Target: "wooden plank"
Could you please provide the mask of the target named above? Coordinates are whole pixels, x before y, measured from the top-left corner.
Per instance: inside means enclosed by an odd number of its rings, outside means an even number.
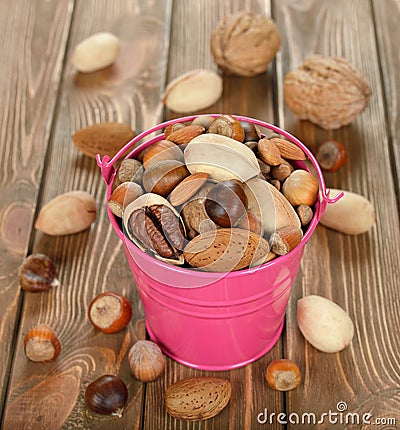
[[[267,407],[276,410],[284,410],[283,396],[269,388],[264,379],[264,372],[270,361],[281,356],[281,343],[279,342],[272,350],[254,364],[233,371],[211,372],[191,369],[168,359],[167,369],[163,379],[147,386],[144,429],[169,429],[173,428],[198,429],[222,429],[239,430],[265,428],[257,422],[257,415]],[[174,2],[168,73],[168,81],[187,71],[198,68],[217,69],[210,52],[210,36],[217,22],[225,16],[240,10],[251,10],[255,12],[270,15],[270,1],[243,0],[231,1],[194,0],[188,2],[178,1]],[[167,415],[162,400],[162,394],[169,385],[185,377],[206,375],[228,378],[232,385],[232,398],[229,406],[217,416],[203,422],[191,423],[177,420]],[[274,123],[274,114],[272,93],[274,68],[272,64],[266,73],[253,78],[243,78],[231,76],[224,76],[224,90],[222,98],[213,106],[198,113],[231,113],[254,117]],[[167,112],[167,119],[181,116],[171,112]],[[275,423],[270,429],[280,429],[282,425]]]
[[[46,174],[40,206],[58,194],[75,189],[87,190],[98,201],[98,215],[96,223],[87,231],[64,237],[52,237],[36,232],[32,251],[45,253],[53,258],[58,268],[61,284],[59,288],[43,293],[25,295],[4,424],[7,429],[29,428],[42,429],[56,428],[139,429],[141,425],[144,385],[133,379],[127,360],[127,352],[135,340],[145,336],[142,309],[124,253],[122,243],[113,230],[106,214],[105,200],[105,186],[95,160],[79,154],[70,137],[76,130],[91,124],[104,121],[128,122],[138,132],[159,121],[161,112],[160,93],[164,85],[171,6],[170,1],[84,0],[76,2],[63,78],[63,82],[50,149],[46,163]],[[114,32],[122,41],[121,54],[113,66],[92,74],[77,74],[70,62],[72,51],[76,44],[93,33],[104,30]],[[84,388],[93,380],[105,373],[118,374],[128,385],[130,401],[122,419],[98,416],[89,412],[84,403]],[[107,335],[97,332],[90,324],[87,315],[88,307],[92,299],[101,291],[116,291],[127,296],[133,307],[133,319],[128,328],[114,335]],[[61,355],[56,361],[47,365],[29,362],[24,355],[22,344],[23,337],[29,328],[36,323],[47,323],[56,330],[62,345]]]
[[[346,1],[318,1],[298,2],[294,0],[274,1],[274,8],[279,27],[285,38],[282,53],[282,66],[280,82],[288,71],[298,66],[306,56],[312,53],[343,56],[364,73],[372,88],[372,97],[368,109],[350,125],[333,132],[326,132],[306,122],[298,122],[287,109],[283,110],[285,127],[299,137],[313,150],[324,140],[331,138],[342,141],[349,151],[349,161],[338,173],[324,175],[329,187],[343,188],[365,195],[375,206],[377,221],[376,226],[366,234],[354,237],[343,235],[319,226],[306,249],[298,281],[288,314],[286,350],[291,352],[300,365],[305,380],[300,388],[290,393],[287,398],[287,412],[314,413],[318,416],[323,413],[337,412],[337,402],[346,402],[349,413],[372,413],[373,419],[394,417],[399,423],[399,345],[397,337],[393,336],[399,324],[398,301],[399,257],[399,223],[393,177],[391,172],[389,142],[386,126],[385,109],[372,11],[368,2],[358,0]],[[350,347],[338,354],[325,354],[317,351],[304,341],[297,328],[296,319],[296,300],[306,294],[319,294],[334,300],[348,311],[355,324],[355,337]],[[397,25],[385,21],[388,36]],[[327,418],[317,428],[332,428]],[[289,423],[288,428],[296,428]]]
[[[2,43],[2,78],[0,84],[0,91],[2,98],[0,109],[1,126],[0,151],[0,179],[1,185],[0,198],[0,312],[2,316],[0,322],[0,336],[2,343],[0,354],[0,406],[4,402],[7,388],[12,354],[14,349],[14,337],[18,327],[18,318],[21,302],[21,295],[17,277],[18,267],[29,249],[31,227],[43,172],[43,160],[46,155],[57,96],[62,63],[65,52],[73,5],[72,1],[54,3],[42,1],[27,2],[19,1],[14,2],[0,1],[0,31]]]
[[[399,76],[397,72],[400,66],[400,59],[397,44],[399,30],[397,25],[400,15],[400,2],[397,0],[390,0],[385,2],[373,1],[373,8],[375,17],[377,40],[378,44],[380,65],[382,70],[382,76],[386,107],[386,117],[388,125],[391,146],[390,151],[393,168],[395,169],[394,180],[398,201],[400,202],[400,123],[399,107],[400,105],[399,82]]]

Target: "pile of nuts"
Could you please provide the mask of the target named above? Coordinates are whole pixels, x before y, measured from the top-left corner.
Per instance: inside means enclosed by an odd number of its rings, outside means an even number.
[[[141,152],[136,160],[129,158],[122,161],[116,173],[113,184],[114,189],[108,201],[109,208],[116,216],[121,218],[124,234],[142,250],[165,262],[186,267],[215,272],[228,272],[260,265],[280,255],[285,255],[300,243],[303,233],[313,216],[313,206],[317,199],[319,187],[316,179],[306,170],[298,168],[298,162],[306,160],[306,155],[297,145],[275,134],[265,137],[256,126],[248,122],[241,122],[231,115],[211,116],[197,116],[191,123],[175,123],[167,127],[160,139]]]

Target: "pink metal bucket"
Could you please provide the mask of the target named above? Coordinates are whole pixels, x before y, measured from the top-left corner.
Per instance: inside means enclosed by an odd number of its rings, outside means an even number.
[[[124,249],[141,298],[146,318],[146,326],[151,339],[157,343],[168,356],[185,365],[205,370],[226,370],[241,367],[259,358],[269,351],[277,341],[282,331],[287,304],[304,251],[304,247],[310,238],[328,204],[337,201],[341,195],[330,198],[319,165],[311,152],[298,139],[276,126],[251,118],[236,116],[236,118],[279,133],[300,147],[305,152],[315,169],[320,185],[320,197],[316,203],[314,216],[300,244],[288,254],[257,267],[223,274],[198,271],[171,265],[160,261],[140,250],[123,234],[120,224],[108,208],[108,215],[115,230],[124,243]],[[107,156],[96,158],[107,186],[107,200],[111,194],[116,162],[126,151],[144,139],[149,139],[133,149],[126,158],[134,157],[145,148],[163,138],[163,134],[151,135],[173,123],[193,120],[197,116],[190,116],[162,123],[138,135],[111,159]],[[298,163],[298,167],[306,169],[305,163]]]

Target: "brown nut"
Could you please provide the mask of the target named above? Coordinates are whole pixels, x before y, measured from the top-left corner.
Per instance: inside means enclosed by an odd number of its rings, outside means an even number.
[[[212,377],[195,377],[181,380],[168,387],[165,393],[165,404],[167,412],[174,417],[188,421],[195,421],[208,419],[214,417],[224,409],[229,402],[231,395],[231,385],[229,381],[225,379]]]
[[[271,169],[271,176],[272,178],[282,182],[290,176],[294,169],[292,165],[285,160],[283,158],[281,164],[277,166],[273,166]]]
[[[174,143],[168,140],[160,140],[151,145],[149,148],[147,148],[143,156],[143,164],[146,170],[154,166],[163,161],[169,161],[173,160],[183,162],[183,154],[180,148]]]
[[[48,256],[41,254],[31,254],[24,260],[19,269],[19,284],[23,290],[33,292],[44,291],[61,284],[57,278],[57,272],[53,261]]]
[[[24,341],[24,348],[25,354],[29,360],[37,362],[49,362],[55,360],[59,355],[61,351],[61,344],[54,330],[47,325],[38,325],[29,330],[25,336]]]
[[[231,227],[235,226],[242,216],[245,214],[248,202],[247,197],[241,182],[237,180],[230,180],[218,183],[208,192],[205,204],[205,208],[208,215],[214,222],[223,227]]]
[[[175,264],[183,264],[182,251],[185,244],[185,230],[182,222],[177,212],[169,202],[161,196],[154,194],[144,194],[129,205],[124,212],[123,224],[128,237],[138,246],[142,249],[150,251],[154,253],[156,257]]]
[[[102,123],[94,124],[79,130],[72,136],[73,141],[76,146],[81,152],[90,157],[95,158],[97,154],[104,155],[114,156],[123,146],[135,136],[135,133],[131,129],[130,125],[116,122],[106,122]]]
[[[300,371],[298,367],[293,361],[286,359],[279,359],[271,362],[268,367],[265,373],[265,378],[267,382],[270,387],[276,390],[283,391],[288,391],[298,387],[301,381],[301,376]]]
[[[263,228],[261,219],[252,212],[253,211],[247,210],[244,216],[242,217],[237,225],[238,228],[246,229],[258,234],[261,236],[263,235]]]
[[[140,184],[142,179],[143,171],[143,167],[141,162],[135,159],[128,158],[123,160],[120,165],[116,176],[120,183],[133,181]]]
[[[317,198],[319,186],[317,180],[306,170],[299,169],[293,171],[289,177],[284,181],[282,188],[282,192],[287,199],[293,206],[297,206],[303,204],[310,206],[314,204]]]
[[[300,147],[293,143],[281,138],[273,137],[269,140],[274,143],[277,148],[278,148],[281,155],[284,159],[291,160],[306,160],[307,158],[304,152]]]
[[[124,208],[138,197],[143,194],[143,190],[141,186],[134,182],[123,182],[113,191],[108,201],[108,206],[113,214],[119,217],[122,217]]]
[[[284,98],[287,105],[298,118],[310,121],[327,130],[336,129],[351,122],[365,109],[368,104],[371,92],[367,81],[364,76],[351,65],[345,58],[337,57],[324,57],[320,55],[312,55],[304,61],[299,68],[288,73],[284,80]]]
[[[217,134],[229,137],[240,142],[243,142],[245,135],[244,130],[240,122],[230,115],[222,115],[214,120],[211,124],[208,129],[208,133]]]
[[[184,163],[174,160],[166,160],[158,163],[145,170],[142,181],[144,189],[148,192],[155,193],[165,197],[167,197],[178,184],[190,174]]]
[[[242,125],[245,135],[244,140],[243,138],[243,143],[246,143],[252,141],[257,142],[260,138],[260,132],[255,125],[246,121],[240,121],[241,126]]]
[[[135,378],[144,382],[149,382],[158,378],[164,371],[166,364],[165,356],[163,354],[159,346],[154,342],[147,340],[139,340],[129,349],[128,358],[130,367]]]
[[[300,205],[296,208],[296,212],[298,215],[302,226],[304,226],[308,225],[311,221],[313,217],[313,211],[311,207],[303,204],[301,205]]]
[[[296,227],[291,226],[287,226],[277,230],[270,235],[269,243],[271,251],[278,255],[284,255],[288,253],[296,247],[300,243],[303,236],[303,233],[301,229]]]
[[[265,138],[261,138],[258,143],[258,152],[260,159],[271,166],[277,166],[281,164],[282,160],[280,152],[278,148],[273,141]]]
[[[329,172],[335,172],[344,165],[347,159],[347,153],[345,147],[339,142],[330,140],[323,143],[317,148],[316,157],[319,164],[321,168]]]
[[[277,27],[273,20],[263,15],[258,15],[252,12],[243,11],[236,14],[224,17],[217,25],[212,33],[211,40],[211,51],[215,61],[226,73],[249,77],[262,73],[267,69],[269,63],[274,57],[280,46],[280,35]]]
[[[128,299],[120,294],[113,292],[105,292],[96,296],[90,303],[88,312],[89,320],[96,329],[104,333],[110,334],[115,333],[125,328],[129,323],[132,317],[132,308]]]
[[[208,178],[208,173],[198,172],[188,176],[174,188],[169,197],[170,203],[174,206],[178,206],[184,203],[197,193],[200,188],[204,185]]]
[[[88,193],[84,191],[71,191],[57,196],[43,206],[39,213],[38,217],[35,223],[35,228],[49,235],[64,235],[76,233],[87,229],[96,219],[97,210],[96,205],[96,200]]]
[[[205,132],[205,128],[200,125],[189,125],[180,128],[174,131],[167,136],[166,137],[168,140],[173,142],[178,145],[184,145],[188,143],[195,137]]]

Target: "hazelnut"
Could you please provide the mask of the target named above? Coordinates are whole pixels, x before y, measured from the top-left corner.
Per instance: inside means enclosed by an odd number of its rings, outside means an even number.
[[[283,184],[282,188],[282,192],[287,199],[293,206],[297,206],[303,204],[310,206],[314,204],[317,198],[319,186],[317,180],[308,171],[299,169],[293,171]]]
[[[57,272],[53,261],[48,256],[41,254],[32,254],[27,257],[21,265],[19,271],[19,281],[20,285],[23,290],[33,292],[44,291],[61,284],[57,278]]]
[[[138,380],[145,382],[149,382],[158,378],[164,371],[166,364],[165,356],[163,354],[159,346],[154,342],[147,340],[139,340],[133,345],[129,351],[128,356],[129,363],[133,374]]]
[[[265,374],[265,378],[267,382],[270,387],[276,390],[283,391],[287,391],[291,390],[295,388],[300,384],[301,380],[301,376],[300,371],[297,365],[292,361],[288,359],[278,359],[271,362],[268,367]]]
[[[37,325],[28,331],[24,339],[24,348],[25,354],[29,360],[37,362],[49,362],[55,360],[59,355],[61,351],[61,345],[55,331],[47,325]]]
[[[345,147],[339,142],[330,140],[323,143],[317,148],[316,157],[319,164],[324,171],[332,172],[336,171],[344,165],[346,161],[347,157],[347,153]]]
[[[90,321],[96,329],[108,334],[115,333],[126,327],[130,321],[132,316],[132,310],[131,305],[127,298],[119,294],[112,292],[105,292],[95,297],[90,304],[88,313]]]

